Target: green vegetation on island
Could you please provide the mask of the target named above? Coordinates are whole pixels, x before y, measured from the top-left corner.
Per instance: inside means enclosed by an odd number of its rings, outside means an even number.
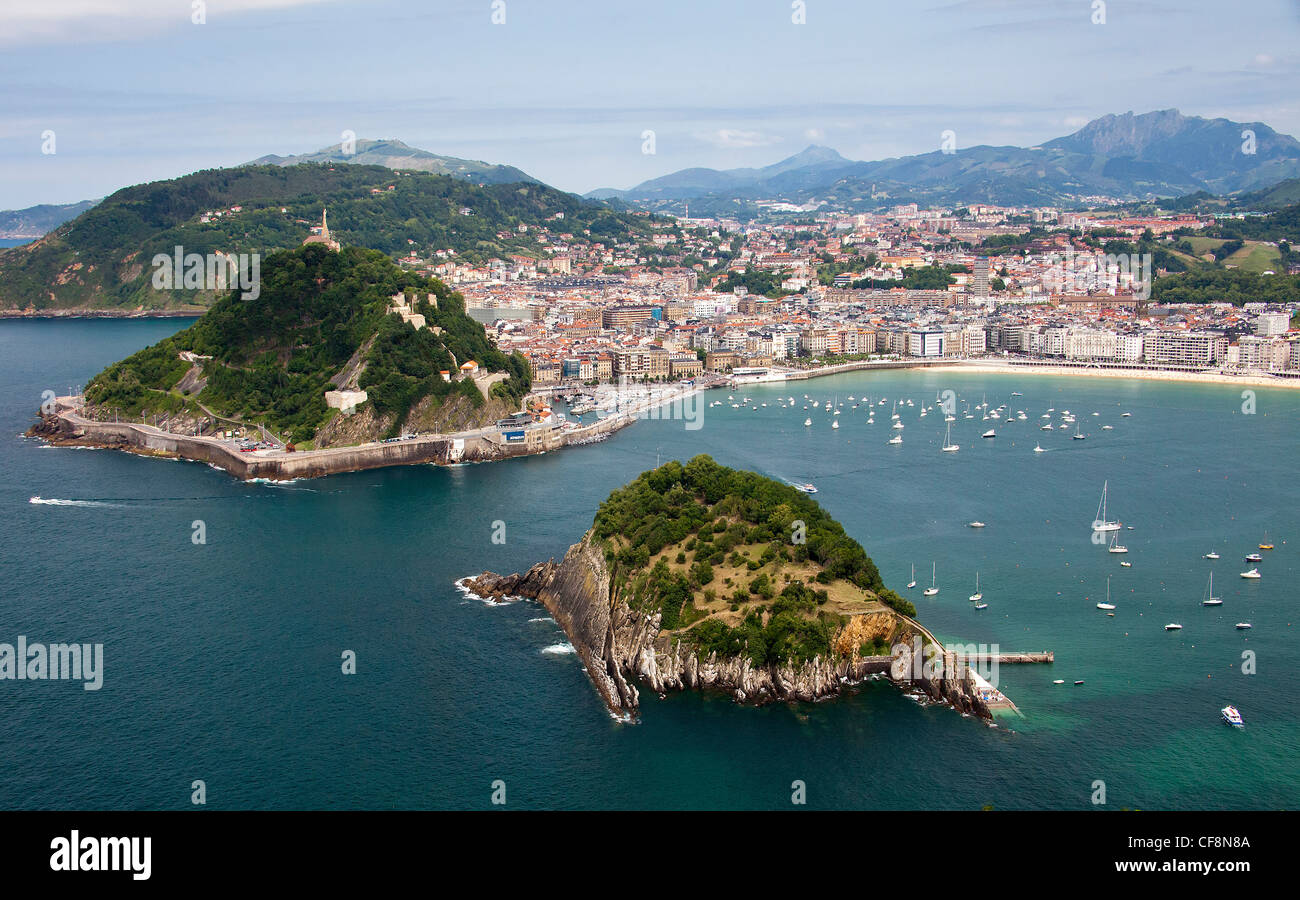
[[[604,550],[611,573],[612,590],[635,611],[660,614],[660,629],[675,633],[704,657],[716,651],[719,657],[745,655],[756,665],[798,663],[833,653],[832,641],[852,615],[890,610],[914,616],[912,604],[884,586],[878,570],[863,548],[806,493],[758,474],[724,467],[705,454],[684,464],[673,461],[647,472],[613,493],[600,505],[591,536]]]
[[[91,406],[127,418],[184,408],[196,414],[206,408],[217,415],[265,425],[299,443],[308,441],[340,411],[327,407],[325,393],[347,382],[337,376],[352,367],[358,388],[367,391],[375,427],[365,438],[398,434],[417,403],[441,404],[458,395],[480,409],[490,397],[502,407],[517,408],[531,387],[528,363],[520,356],[503,354],[488,339],[483,328],[465,313],[463,298],[438,281],[404,271],[379,251],[348,247],[336,252],[318,244],[272,254],[262,262],[260,295],[246,300],[238,289],[229,292],[192,326],[107,368],[93,379],[84,392]],[[459,374],[459,366],[473,360],[483,373],[503,373],[485,396],[472,377],[442,378],[441,371]],[[389,308],[392,296],[403,292],[430,327],[418,329]]]

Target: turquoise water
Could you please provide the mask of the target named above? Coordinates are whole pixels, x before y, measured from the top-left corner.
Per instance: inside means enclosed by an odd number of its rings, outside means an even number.
[[[807,782],[809,807],[868,808],[1089,808],[1094,779],[1105,780],[1109,808],[1294,808],[1300,801],[1298,709],[1287,678],[1300,659],[1294,631],[1300,491],[1291,475],[1300,428],[1300,393],[1258,389],[1255,415],[1243,415],[1240,388],[1096,379],[917,372],[858,374],[732,393],[770,404],[757,410],[711,407],[696,432],[675,421],[641,421],[602,444],[503,463],[454,468],[406,467],[280,485],[242,484],[205,465],[145,459],[115,452],[51,449],[20,437],[46,388],[63,392],[109,363],[184,326],[184,321],[0,321],[0,640],[103,642],[104,689],[86,693],[76,683],[0,681],[0,808],[186,808],[193,779],[206,781],[209,806],[224,808],[488,808],[493,780],[504,780],[511,808],[788,808],[792,780]],[[818,499],[868,549],[889,585],[907,594],[940,637],[1057,653],[1054,666],[1002,666],[999,683],[1026,715],[1001,729],[911,700],[888,684],[874,682],[817,705],[741,707],[718,695],[644,695],[639,725],[611,721],[556,625],[530,603],[492,607],[464,598],[451,582],[479,570],[514,571],[562,552],[587,529],[599,500],[657,460],[703,453],[777,477],[814,481]],[[918,405],[944,391],[1026,410],[1030,421],[1008,425],[958,419],[952,435],[961,452],[944,455],[940,410],[920,420]],[[901,446],[887,446],[889,406],[877,409],[875,426],[846,404],[834,431],[825,412],[801,409],[804,392],[820,400],[864,395],[913,398]],[[1118,558],[1088,540],[1103,480],[1109,479],[1110,514],[1135,527],[1119,534],[1131,553]],[[1074,411],[1089,440],[1036,428],[1046,407]],[[1266,531],[1274,544],[1255,583],[1237,577]],[[1237,732],[1218,722],[1224,704],[1239,706],[1249,727]],[[1222,608],[1199,605],[1211,565]],[[989,609],[976,613],[968,602],[977,569]],[[1115,619],[1096,611],[1110,575]],[[342,651],[356,651],[357,675],[340,674]],[[1256,653],[1258,675],[1240,674],[1243,650]],[[206,523],[207,544],[191,543],[193,521]],[[934,561],[941,594],[923,598]],[[491,542],[495,521],[505,522],[506,544]],[[777,395],[801,399],[795,410],[777,408]],[[31,504],[33,495],[80,505]],[[919,587],[904,590],[914,563]]]

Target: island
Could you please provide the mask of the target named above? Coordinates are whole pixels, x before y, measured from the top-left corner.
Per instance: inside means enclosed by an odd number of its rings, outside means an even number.
[[[530,367],[523,355],[502,353],[480,325],[466,313],[463,297],[438,280],[405,271],[380,251],[340,246],[323,227],[300,248],[273,253],[262,262],[258,291],[230,290],[191,326],[107,368],[92,379],[81,395],[50,399],[28,434],[61,445],[99,446],[210,463],[244,479],[288,480],[391,465],[483,461],[536,453],[597,440],[632,421],[636,408],[581,427],[552,414],[547,397],[532,393]]]
[[[671,690],[712,689],[730,692],[740,702],[815,701],[872,676],[886,678],[983,719],[1015,706],[976,672],[972,660],[946,648],[916,619],[914,605],[884,585],[878,570],[863,548],[806,493],[755,473],[731,469],[702,454],[683,464],[673,460],[645,473],[604,500],[589,531],[557,562],[553,559],[513,575],[485,573],[458,582],[464,590],[495,603],[522,597],[540,602],[563,629],[612,715],[633,719],[640,709],[637,682],[662,695]]]

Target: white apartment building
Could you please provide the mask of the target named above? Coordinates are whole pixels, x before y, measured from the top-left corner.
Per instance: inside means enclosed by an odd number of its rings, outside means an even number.
[[[1207,366],[1219,361],[1227,361],[1228,339],[1220,334],[1201,332],[1169,332],[1159,331],[1147,336],[1144,342],[1144,355],[1147,362],[1172,365],[1193,366]]]
[[[1262,337],[1268,337],[1285,334],[1289,330],[1290,318],[1288,312],[1266,311],[1258,315],[1254,323],[1255,334]]]
[[[1114,332],[1097,329],[1069,329],[1066,338],[1066,357],[1072,359],[1097,360],[1113,360],[1116,356],[1117,336]]]
[[[1116,351],[1116,359],[1123,361],[1129,361],[1134,362],[1142,359],[1144,347],[1144,340],[1141,334],[1117,334]]]
[[[906,332],[907,342],[907,354],[916,357],[940,357],[944,355],[944,332],[937,329],[926,329]]]

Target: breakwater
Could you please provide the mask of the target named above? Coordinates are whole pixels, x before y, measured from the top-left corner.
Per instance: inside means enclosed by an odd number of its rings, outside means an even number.
[[[27,433],[56,445],[101,447],[149,455],[205,462],[244,480],[261,479],[283,481],[391,466],[428,464],[441,465],[499,460],[542,453],[568,446],[595,442],[634,421],[631,417],[612,418],[572,431],[547,428],[528,428],[523,441],[507,441],[498,430],[486,429],[458,434],[420,437],[391,442],[377,442],[354,446],[297,451],[275,450],[242,451],[232,442],[209,437],[177,434],[141,423],[103,422],[81,416],[75,398],[57,398],[55,413],[45,413]]]

